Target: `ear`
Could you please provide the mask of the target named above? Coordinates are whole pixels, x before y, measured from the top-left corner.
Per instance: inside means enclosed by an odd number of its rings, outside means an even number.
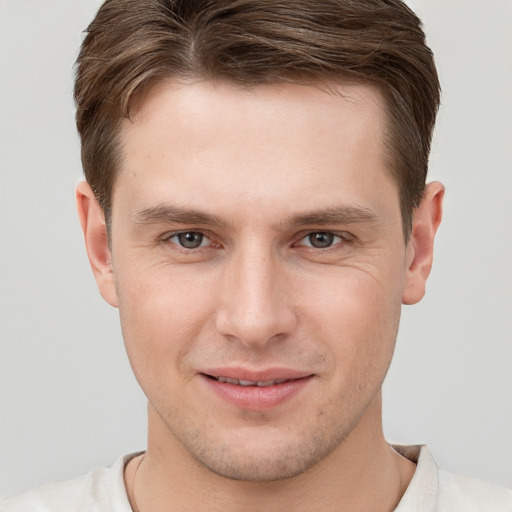
[[[111,253],[108,242],[106,225],[103,211],[98,202],[90,186],[85,182],[80,182],[76,189],[76,198],[78,213],[83,233],[89,261],[100,292],[105,301],[116,308],[118,304],[111,258]]]
[[[442,203],[444,195],[444,186],[438,182],[434,182],[427,185],[424,197],[421,203],[414,213],[413,220],[412,234],[407,247],[407,263],[406,280],[402,300],[403,304],[409,305],[419,302],[425,294],[426,282],[432,268],[434,239],[442,217]]]

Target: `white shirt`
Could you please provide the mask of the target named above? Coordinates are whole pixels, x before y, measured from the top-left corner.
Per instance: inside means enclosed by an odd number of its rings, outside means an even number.
[[[458,476],[438,469],[434,460],[427,446],[394,446],[397,451],[417,464],[415,473],[395,512],[512,512],[512,491],[474,479]],[[119,458],[110,468],[94,470],[83,476],[68,481],[45,485],[0,503],[0,512],[132,512],[125,489],[123,473],[126,463],[137,454],[131,454]]]

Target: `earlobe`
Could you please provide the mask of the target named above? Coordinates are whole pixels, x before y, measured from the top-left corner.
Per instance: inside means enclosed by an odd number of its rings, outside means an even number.
[[[98,203],[90,186],[85,182],[80,182],[76,189],[76,201],[79,218],[84,236],[85,243],[90,264],[100,292],[103,298],[112,306],[117,307],[117,296],[115,287],[113,270],[106,226],[103,211]]]
[[[434,239],[442,217],[442,203],[444,195],[444,186],[438,182],[434,182],[427,185],[424,197],[420,205],[414,213],[412,233],[407,248],[407,261],[406,280],[402,300],[404,304],[414,304],[420,301],[425,293],[426,282],[431,270],[433,258]]]

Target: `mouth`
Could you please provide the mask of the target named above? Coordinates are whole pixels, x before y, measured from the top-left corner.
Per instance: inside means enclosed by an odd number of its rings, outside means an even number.
[[[220,376],[218,377],[206,375],[208,377],[218,381],[218,382],[231,384],[239,386],[248,387],[250,386],[255,387],[268,387],[280,384],[282,384],[291,380],[297,380],[295,379],[277,379],[260,381],[242,380],[237,379],[233,378]]]
[[[203,379],[213,393],[223,401],[239,409],[250,410],[258,410],[274,408],[291,399],[302,392],[313,380],[315,375],[288,369],[279,369],[257,372],[238,369],[218,369],[200,373]]]

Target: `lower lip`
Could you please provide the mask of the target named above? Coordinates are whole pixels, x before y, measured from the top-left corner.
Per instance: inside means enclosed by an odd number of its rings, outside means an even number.
[[[215,379],[203,375],[203,379],[210,388],[223,400],[241,409],[254,410],[258,410],[269,409],[280,405],[289,400],[296,395],[312,380],[313,376],[305,377],[266,387],[248,386],[244,386],[221,382]]]

